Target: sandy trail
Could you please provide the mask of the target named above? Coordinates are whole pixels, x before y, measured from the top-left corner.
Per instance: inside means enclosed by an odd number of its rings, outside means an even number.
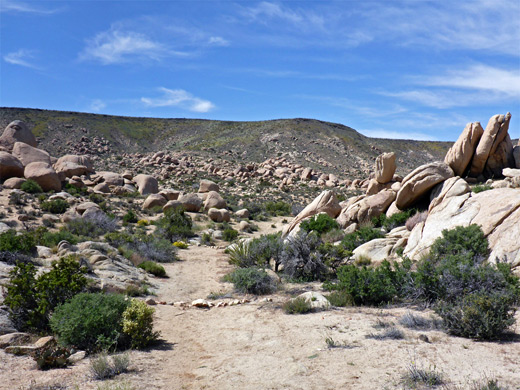
[[[419,332],[401,327],[397,320],[409,309],[346,308],[304,315],[287,315],[279,308],[288,296],[287,288],[271,296],[272,301],[251,297],[251,303],[210,309],[184,308],[168,305],[156,305],[156,329],[160,331],[163,342],[160,346],[146,351],[130,351],[132,371],[107,382],[126,382],[134,389],[212,389],[216,390],[279,389],[299,390],[330,389],[399,389],[401,376],[412,362],[442,372],[453,389],[468,389],[473,381],[487,377],[499,379],[500,385],[520,390],[520,342],[498,343],[487,343],[452,337],[440,331]],[[170,278],[154,280],[159,286],[157,301],[174,302],[205,298],[212,292],[231,291],[231,285],[220,281],[221,277],[232,269],[223,250],[212,247],[191,247],[179,252],[181,261],[164,265]],[[27,388],[32,379],[37,384],[63,383],[81,389],[97,389],[101,382],[88,379],[88,359],[66,369],[43,372],[36,370],[30,358],[13,357],[0,351],[0,389],[13,389]],[[394,324],[405,333],[405,339],[380,341],[366,338],[367,334],[381,332],[373,327],[380,320]],[[326,338],[331,338],[346,348],[327,348]],[[421,340],[420,335],[427,335],[428,342]],[[235,294],[234,298],[244,298]]]

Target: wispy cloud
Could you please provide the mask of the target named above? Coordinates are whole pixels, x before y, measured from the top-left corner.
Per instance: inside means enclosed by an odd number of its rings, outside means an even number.
[[[229,46],[230,44],[231,43],[227,40],[219,36],[211,36],[208,40],[208,44],[214,46]]]
[[[80,55],[80,60],[91,60],[98,61],[105,65],[127,62],[134,60],[146,60],[151,59],[156,61],[169,55],[185,55],[186,53],[175,52],[168,50],[166,46],[149,38],[143,34],[131,31],[124,31],[114,28],[98,34],[93,38],[87,41],[87,44],[84,50]]]
[[[486,104],[501,101],[520,100],[520,72],[516,70],[510,70],[478,64],[466,68],[449,70],[445,74],[432,76],[425,75],[421,76],[415,76],[408,80],[412,84],[424,86],[431,88],[416,88],[403,91],[392,92],[386,91],[380,92],[381,95],[399,98],[405,100],[440,109],[468,106],[478,104]]]
[[[94,112],[99,112],[105,108],[106,108],[107,105],[103,100],[99,99],[94,99],[91,103],[90,105],[90,109]]]
[[[216,107],[212,102],[194,96],[185,90],[179,89],[174,90],[162,87],[157,89],[162,92],[163,96],[156,98],[141,97],[141,102],[150,107],[179,107],[194,112],[205,113],[210,111]]]
[[[32,5],[25,3],[16,1],[8,0],[0,0],[0,12],[4,13],[13,12],[23,13],[42,14],[51,14],[55,13],[59,11],[58,9],[47,9],[40,7],[36,7]]]
[[[3,58],[5,62],[15,65],[17,65],[34,69],[40,69],[40,67],[34,64],[32,61],[35,57],[35,51],[31,50],[22,49],[18,50],[18,51],[6,54]]]

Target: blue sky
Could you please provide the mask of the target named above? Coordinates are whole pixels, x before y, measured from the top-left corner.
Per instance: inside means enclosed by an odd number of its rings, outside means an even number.
[[[258,1],[28,1],[0,0],[1,66],[0,105],[135,116],[198,118],[228,120],[259,120],[302,117],[341,123],[373,137],[455,140],[467,122],[478,121],[485,127],[490,115],[512,112],[510,134],[514,139],[520,137],[520,0],[444,1]]]

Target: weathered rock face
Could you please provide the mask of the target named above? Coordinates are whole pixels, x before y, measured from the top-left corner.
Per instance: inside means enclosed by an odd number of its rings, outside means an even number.
[[[387,182],[389,183],[382,184],[375,179],[371,179],[369,182],[366,193],[366,195],[372,195],[376,194],[382,190],[387,188],[391,188],[391,187],[393,183],[391,182]]]
[[[19,120],[15,120],[8,125],[0,138],[0,145],[5,147],[11,150],[16,142],[22,142],[31,146],[37,147],[36,139],[25,123]]]
[[[219,192],[219,185],[214,182],[210,180],[203,179],[200,183],[198,192],[203,193],[211,191]]]
[[[375,167],[375,178],[379,183],[384,184],[390,182],[392,179],[396,169],[396,158],[395,153],[385,153],[380,155],[376,158]]]
[[[13,156],[17,157],[22,163],[25,166],[33,162],[43,162],[51,164],[51,159],[49,154],[45,151],[31,146],[25,143],[21,142],[16,142],[13,146],[12,152]]]
[[[404,248],[410,233],[403,225],[394,229],[386,235],[386,237],[379,239],[375,239],[359,246],[353,251],[353,256],[356,260],[362,257],[368,258],[373,262],[378,263],[396,256],[396,252],[398,248]]]
[[[511,114],[507,113],[506,115],[496,115],[491,117],[481,138],[476,150],[471,164],[470,173],[471,176],[476,177],[483,173],[487,161],[490,155],[494,155],[500,143],[505,139],[508,134],[508,130]]]
[[[161,207],[166,205],[167,201],[162,195],[158,194],[150,194],[147,198],[143,204],[142,208],[145,209],[150,209],[154,207]]]
[[[504,167],[509,167],[514,165],[513,148],[512,142],[509,135],[507,133],[506,136],[498,145],[495,149],[491,151],[484,169],[484,175],[487,177],[495,177],[500,176],[501,172]]]
[[[425,222],[418,223],[412,231],[403,254],[413,259],[417,259],[428,252],[435,239],[442,236],[442,229],[451,229],[457,226],[468,226],[472,224],[480,225],[484,233],[488,238],[491,251],[490,261],[495,261],[497,257],[502,261],[506,261],[514,266],[520,265],[520,210],[520,190],[509,188],[500,188],[473,194],[469,193],[462,195],[447,198],[431,210]]]
[[[468,123],[456,142],[447,152],[444,162],[450,166],[456,176],[462,176],[469,165],[484,131],[479,121],[472,123]]]
[[[520,144],[515,146],[513,152],[513,156],[515,163],[516,168],[520,169]],[[519,142],[520,143],[520,140]]]
[[[333,191],[329,190],[324,191],[299,213],[283,231],[283,236],[286,236],[288,234],[304,219],[323,212],[327,213],[331,218],[336,218],[341,211],[341,207],[336,196]]]
[[[61,180],[65,180],[65,178],[70,178],[74,176],[81,176],[87,174],[89,171],[87,167],[83,165],[80,165],[76,163],[68,161],[64,161],[60,162],[59,160],[55,165],[54,163],[54,168],[60,177]]]
[[[456,176],[448,179],[445,181],[435,186],[432,191],[430,197],[430,201],[429,210],[431,210],[446,199],[453,196],[457,196],[465,194],[471,191],[471,189],[467,182],[459,177]]]
[[[378,216],[385,212],[395,199],[396,197],[396,193],[388,188],[376,194],[370,196],[354,198],[358,200],[350,204],[341,211],[341,213],[337,219],[338,224],[343,228],[345,228],[354,223],[361,223],[369,221],[373,218]]]
[[[25,168],[24,175],[26,179],[31,179],[38,183],[44,191],[50,191],[52,190],[57,191],[61,191],[61,182],[58,175],[49,163],[41,162],[34,162],[29,164]]]
[[[210,191],[209,193],[208,191],[206,198],[204,202],[204,208],[205,210],[209,210],[211,208],[223,209],[227,207],[226,201],[221,197],[219,193],[214,191]]]
[[[119,186],[123,186],[124,184],[124,179],[120,174],[112,172],[98,172],[98,174],[103,180],[106,184],[110,185]]]
[[[156,194],[159,192],[158,183],[157,179],[150,175],[143,174],[139,174],[133,179],[137,186],[140,194],[144,195],[151,194]]]
[[[4,151],[0,151],[0,181],[13,177],[23,177],[24,173],[24,168],[22,162],[18,159],[9,153]]]
[[[202,200],[197,194],[191,193],[183,195],[177,200],[182,204],[186,211],[191,212],[198,212],[202,206]]]
[[[80,155],[64,155],[57,160],[56,165],[67,162],[73,163],[81,166],[85,166],[87,168],[87,172],[90,173],[94,172],[94,170],[92,162],[88,156]]]
[[[437,184],[449,178],[454,176],[453,170],[445,163],[434,163],[426,164],[417,168],[409,174],[403,179],[402,186],[397,194],[396,203],[397,207],[402,210],[412,205]]]
[[[228,210],[224,209],[210,208],[208,211],[208,216],[212,221],[217,222],[229,222],[230,220],[230,214]]]

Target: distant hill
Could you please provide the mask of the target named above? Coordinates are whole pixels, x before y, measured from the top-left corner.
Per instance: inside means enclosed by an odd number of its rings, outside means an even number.
[[[395,151],[398,161],[398,173],[405,174],[421,164],[442,159],[452,143],[423,141],[382,139],[366,137],[351,128],[344,125],[303,118],[242,122],[189,119],[168,119],[129,117],[35,109],[0,107],[0,127],[5,128],[12,120],[19,119],[27,123],[37,138],[41,147],[56,156],[69,152],[86,137],[90,139],[98,137],[107,145],[106,152],[112,154],[153,152],[161,150],[181,151],[214,157],[223,157],[240,161],[261,162],[270,157],[283,156],[305,166],[326,168],[330,171],[353,177],[362,177],[371,170],[375,157],[384,152]]]

